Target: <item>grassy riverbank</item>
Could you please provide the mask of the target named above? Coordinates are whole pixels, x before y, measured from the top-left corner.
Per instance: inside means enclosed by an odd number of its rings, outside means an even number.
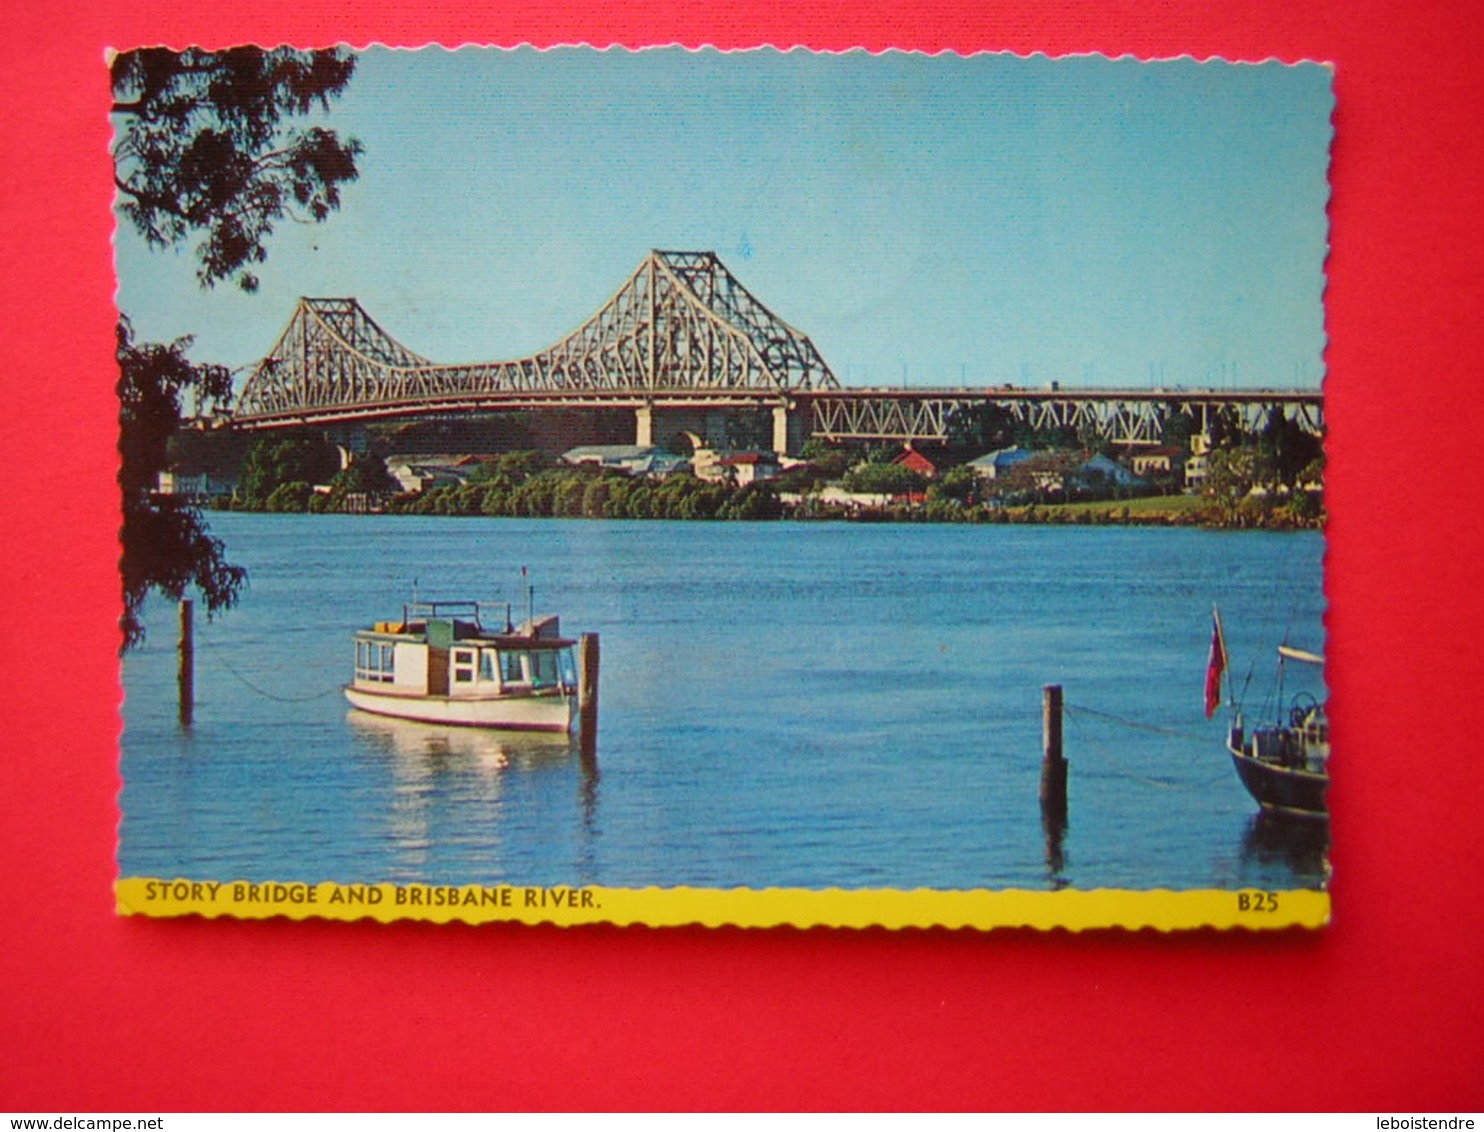
[[[1208,496],[1176,495],[1063,503],[1041,502],[1013,506],[967,505],[952,501],[901,502],[873,508],[824,503],[808,497],[798,503],[785,503],[765,484],[754,484],[744,488],[714,485],[704,492],[646,490],[612,496],[570,492],[566,497],[484,500],[471,492],[443,489],[417,495],[354,499],[320,495],[294,501],[294,506],[234,507],[224,499],[216,504],[225,509],[316,512],[363,511],[460,516],[637,519],[822,521],[924,523],[1164,526],[1280,530],[1323,529],[1324,513],[1315,501],[1254,497],[1233,506],[1223,506]]]
[[[1211,498],[1189,495],[1143,497],[1126,500],[1044,504],[1006,509],[1012,522],[1081,525],[1194,526],[1216,529],[1255,529],[1280,530],[1323,529],[1324,513],[1316,506],[1294,506],[1286,501],[1246,500],[1235,508],[1220,508]]]
[[[1292,506],[1285,501],[1245,500],[1236,507],[1222,507],[1208,497],[1184,495],[1066,503],[1041,503],[1000,507],[955,507],[938,504],[893,506],[877,511],[849,513],[798,513],[784,517],[887,522],[962,522],[978,524],[1202,527],[1212,529],[1313,530],[1323,529],[1324,513],[1317,505]]]

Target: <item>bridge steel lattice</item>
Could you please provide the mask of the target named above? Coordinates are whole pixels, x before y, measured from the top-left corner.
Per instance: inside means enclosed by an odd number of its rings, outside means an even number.
[[[772,412],[775,450],[793,449],[805,434],[833,440],[928,441],[949,439],[954,416],[976,405],[998,404],[1035,429],[1068,428],[1129,446],[1155,444],[1168,416],[1182,406],[1194,413],[1204,431],[1212,411],[1235,411],[1242,427],[1258,428],[1270,410],[1281,406],[1310,431],[1322,431],[1322,400],[1317,392],[1027,389],[1015,387],[976,389],[843,389],[809,338],[779,318],[742,286],[714,253],[655,250],[595,315],[568,336],[535,355],[511,361],[451,365],[435,363],[398,343],[352,299],[302,299],[272,351],[253,369],[230,419],[234,428],[255,429],[539,409],[628,409],[636,413],[638,444],[652,443],[655,409],[752,409]]]
[[[1189,412],[1198,432],[1208,432],[1215,414],[1224,412],[1232,423],[1249,432],[1262,428],[1274,408],[1280,408],[1305,430],[1317,435],[1323,432],[1322,393],[1280,390],[1158,390],[1122,389],[1070,390],[1005,387],[985,389],[848,390],[839,395],[824,393],[811,395],[813,436],[831,440],[946,441],[952,438],[954,417],[989,403],[1007,411],[1015,421],[1038,431],[1070,430],[1080,436],[1090,435],[1123,447],[1160,445],[1166,424],[1176,413]]]
[[[508,407],[530,397],[533,405],[554,398],[577,404],[632,404],[636,399],[670,395],[711,400],[734,393],[749,405],[761,394],[775,399],[784,392],[839,388],[838,382],[808,338],[776,317],[731,275],[714,253],[654,251],[596,315],[555,345],[522,360],[464,365],[438,365],[392,340],[352,299],[302,299],[287,329],[244,386],[233,416],[237,424],[262,426],[282,421],[343,420],[358,416],[390,416],[448,405]]]

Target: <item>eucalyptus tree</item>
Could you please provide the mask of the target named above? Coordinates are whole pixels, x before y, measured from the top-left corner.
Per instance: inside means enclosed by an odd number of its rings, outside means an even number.
[[[341,206],[341,187],[356,178],[361,145],[317,124],[302,129],[293,123],[341,96],[355,71],[355,57],[346,50],[305,51],[244,47],[215,52],[152,47],[119,53],[111,59],[114,177],[119,211],[150,247],[161,250],[196,242],[197,280],[205,289],[229,278],[248,293],[259,288],[254,269],[267,259],[267,242],[279,221],[321,222]],[[220,366],[193,363],[187,356],[189,337],[164,345],[137,342],[127,316],[118,324],[122,522],[123,648],[142,640],[141,605],[151,589],[177,599],[192,585],[203,595],[209,613],[234,604],[247,578],[241,567],[230,564],[193,503],[155,492],[157,476],[168,464],[166,450],[188,397],[199,410],[221,408],[231,400],[231,375]]]
[[[117,54],[110,63],[117,133],[113,155],[120,210],[151,247],[175,247],[197,238],[198,279],[206,288],[230,278],[246,291],[255,291],[260,283],[252,268],[267,259],[266,241],[281,220],[321,222],[341,206],[341,186],[356,179],[361,143],[318,125],[296,129],[289,121],[323,109],[343,93],[355,70],[355,56],[343,49],[304,52],[285,48],[240,47],[218,52],[148,48]]]

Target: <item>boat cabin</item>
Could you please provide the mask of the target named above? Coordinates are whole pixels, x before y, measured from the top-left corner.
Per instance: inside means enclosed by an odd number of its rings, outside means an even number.
[[[572,648],[575,642],[560,636],[558,617],[550,616],[514,628],[505,605],[501,629],[492,630],[483,625],[481,602],[430,602],[406,604],[401,621],[385,621],[355,633],[354,687],[411,695],[462,697],[572,692],[577,680]]]

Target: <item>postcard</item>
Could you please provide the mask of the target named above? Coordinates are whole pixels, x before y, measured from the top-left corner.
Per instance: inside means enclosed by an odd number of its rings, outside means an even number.
[[[780,50],[134,48],[112,52],[122,516],[122,782],[116,899],[121,914],[583,924],[1194,929],[1321,927],[1330,917],[1330,747],[1325,676],[1324,299],[1333,73],[1324,64]]]

